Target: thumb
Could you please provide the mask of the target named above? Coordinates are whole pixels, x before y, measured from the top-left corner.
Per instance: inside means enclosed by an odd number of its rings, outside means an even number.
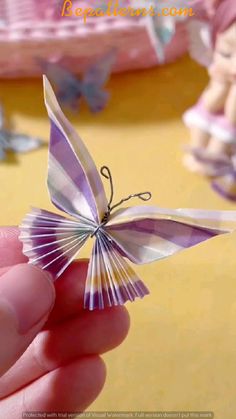
[[[32,265],[24,264],[20,264],[13,267],[0,277],[0,376],[11,367],[26,349],[36,335],[40,330],[47,319],[55,301],[55,291],[50,274]]]

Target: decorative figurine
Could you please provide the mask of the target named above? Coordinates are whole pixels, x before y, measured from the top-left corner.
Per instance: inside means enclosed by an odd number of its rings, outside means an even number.
[[[190,128],[191,138],[191,145],[188,149],[184,157],[184,164],[190,170],[202,174],[211,176],[211,163],[208,165],[207,156],[211,160],[215,157],[230,157],[235,154],[236,146],[236,0],[221,0],[208,3],[215,7],[211,9],[211,19],[209,24],[210,30],[210,37],[207,41],[206,31],[201,33],[206,37],[201,45],[196,42],[190,46],[190,54],[192,48],[192,56],[199,57],[199,61],[202,63],[207,56],[206,62],[209,61],[209,49],[207,45],[210,39],[212,48],[211,61],[209,68],[210,81],[196,105],[188,110],[183,117],[185,124]],[[206,157],[203,159],[199,159],[195,151],[197,149]],[[205,43],[205,52],[202,44]]]

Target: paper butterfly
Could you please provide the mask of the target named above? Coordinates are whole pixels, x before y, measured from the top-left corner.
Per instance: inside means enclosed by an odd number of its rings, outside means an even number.
[[[3,110],[0,106],[0,161],[6,160],[8,152],[19,153],[24,153],[38,148],[42,145],[42,141],[40,139],[32,137],[22,134],[17,134],[10,131],[9,129],[5,128]]]
[[[138,264],[149,263],[166,257],[218,235],[233,231],[236,226],[236,211],[211,211],[184,209],[171,210],[155,207],[139,206],[128,208],[119,208],[121,204],[136,196],[146,201],[151,197],[149,192],[131,195],[116,204],[113,203],[113,184],[110,171],[105,165],[100,172],[110,183],[112,196],[107,200],[102,182],[93,160],[84,144],[62,112],[48,80],[44,77],[44,87],[45,101],[51,125],[48,178],[48,188],[52,203],[59,209],[70,215],[70,219],[42,209],[33,209],[25,218],[21,226],[20,238],[23,243],[23,253],[29,257],[29,262],[51,272],[55,278],[59,277],[78,254],[81,248],[91,236],[94,240],[94,244],[88,270],[84,300],[84,307],[91,310],[108,306],[124,304],[127,300],[133,301],[136,297],[143,297],[150,292],[125,259]]]
[[[214,156],[210,154],[199,149],[191,149],[189,150],[198,161],[206,166],[206,171],[208,176],[212,177],[211,184],[212,188],[223,197],[232,201],[236,201],[236,155],[228,156],[218,155]]]
[[[84,98],[88,105],[91,112],[95,113],[103,110],[106,105],[109,98],[109,93],[104,90],[104,84],[108,81],[116,56],[116,52],[113,48],[109,53],[101,57],[99,61],[87,69],[82,79],[77,78],[75,75],[58,64],[41,60],[39,61],[43,70],[55,87],[59,102],[63,105],[68,107],[72,110],[75,111],[79,109],[81,98]]]
[[[187,5],[186,0],[167,0],[163,1],[157,0],[133,0],[131,3],[135,9],[140,9],[144,8],[149,12],[151,5],[155,13],[154,16],[152,12],[147,15],[147,19],[149,22],[149,31],[152,35],[154,42],[156,52],[158,59],[160,63],[164,63],[165,59],[165,50],[166,46],[170,43],[175,35],[178,22],[182,22],[189,17],[183,13],[181,16],[181,14],[169,15],[172,8],[176,10],[185,9],[192,7],[194,1],[189,1]],[[164,17],[163,13],[167,14]]]

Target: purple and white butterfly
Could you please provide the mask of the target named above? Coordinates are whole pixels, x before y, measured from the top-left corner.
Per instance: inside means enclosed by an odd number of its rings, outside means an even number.
[[[158,60],[160,64],[164,64],[166,57],[166,47],[173,39],[176,34],[177,26],[180,23],[189,20],[190,22],[189,14],[191,10],[195,5],[195,0],[178,0],[131,0],[131,5],[135,10],[140,10],[142,16],[142,9],[146,15],[145,17],[150,35],[155,48]]]
[[[55,88],[59,102],[62,105],[67,107],[74,111],[78,111],[82,97],[86,101],[91,112],[96,113],[104,109],[109,99],[109,93],[104,88],[104,86],[108,80],[116,58],[116,50],[113,49],[104,55],[94,64],[87,69],[81,79],[72,73],[59,63],[49,62],[40,59],[37,60],[43,71],[52,83]]]
[[[18,134],[13,132],[5,126],[5,121],[3,109],[0,105],[0,161],[6,160],[8,153],[23,153],[31,151],[36,149],[42,146],[43,142],[38,138],[33,137],[23,134]]]
[[[236,227],[236,211],[214,211],[183,209],[172,210],[155,207],[139,206],[128,208],[118,208],[123,203],[135,196],[145,200],[150,198],[149,192],[131,195],[116,204],[113,203],[113,185],[110,171],[105,165],[101,170],[101,174],[110,181],[111,193],[110,199],[107,200],[101,178],[93,160],[84,144],[62,112],[48,80],[44,76],[44,87],[45,101],[51,124],[49,155],[48,188],[52,203],[59,209],[70,215],[70,219],[42,209],[33,209],[22,222],[20,238],[23,243],[23,253],[29,257],[29,262],[51,272],[55,278],[59,277],[76,257],[87,240],[92,237],[94,241],[93,251],[89,264],[84,297],[84,307],[90,310],[123,304],[128,300],[132,301],[137,297],[143,297],[150,292],[125,259],[138,264],[149,263],[166,257],[218,235],[232,232]]]

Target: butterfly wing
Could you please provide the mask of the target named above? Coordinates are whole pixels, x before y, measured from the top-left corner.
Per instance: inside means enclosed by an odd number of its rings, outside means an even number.
[[[191,57],[201,65],[208,68],[212,61],[213,49],[211,43],[211,38],[210,27],[209,23],[199,20],[193,19],[189,19],[186,26],[188,34],[189,52]]]
[[[56,89],[57,95],[59,102],[73,110],[78,109],[79,105],[79,101],[81,97],[82,93],[82,82],[74,75],[69,71],[63,67],[59,64],[50,62],[40,59],[37,59],[43,71],[52,83]]]
[[[92,112],[97,112],[103,109],[108,101],[109,95],[103,88],[105,84],[108,80],[113,66],[116,58],[116,51],[117,50],[113,49],[107,53],[107,54],[100,58],[100,60],[88,69],[84,76],[83,83],[83,95],[88,104],[89,107]]]
[[[100,177],[93,160],[84,144],[62,112],[51,87],[46,77],[44,77],[44,85],[45,101],[48,113],[51,123],[51,130],[49,152],[48,187],[51,199],[55,206],[64,211],[76,217],[79,215],[98,224],[100,223],[107,209],[107,201],[103,185]]]
[[[86,83],[90,84],[94,84],[98,86],[103,87],[104,85],[108,80],[109,79],[112,67],[114,65],[116,58],[117,52],[115,48],[112,48],[109,52],[104,55],[93,65],[85,72],[83,82]]]
[[[114,247],[109,238],[106,234],[100,233],[97,235],[89,265],[88,273],[86,283],[84,301],[84,307],[90,310],[97,309],[95,308],[102,309],[108,306],[122,305],[128,300],[132,301],[137,297],[143,297],[150,292],[127,263],[118,250]]]
[[[20,228],[20,239],[23,244],[23,253],[29,258],[29,262],[49,271],[55,279],[61,275],[76,256],[83,245],[91,233],[91,225],[83,219],[70,220],[62,216],[40,209],[34,208],[24,219]]]
[[[165,59],[165,48],[168,43],[170,43],[176,31],[176,25],[174,21],[166,17],[166,19],[162,19],[159,17],[154,16],[152,19],[153,30],[155,34],[155,47],[158,58],[160,62],[160,63],[164,63]]]
[[[0,141],[0,161],[1,161],[5,160],[6,156],[5,150]]]
[[[99,86],[93,85],[85,85],[83,88],[83,95],[85,98],[90,110],[92,113],[96,113],[101,111],[105,108],[110,96],[110,94],[104,90],[102,90]]]
[[[6,159],[6,151],[10,149],[9,144],[9,135],[8,131],[4,130],[5,129],[0,129],[0,161],[2,161]]]
[[[1,131],[4,127],[4,122],[5,120],[3,107],[4,106],[0,105],[0,129]]]
[[[160,26],[159,26],[157,21],[155,24],[155,31],[158,37],[162,43],[163,45],[167,45],[172,39],[175,33],[175,25],[170,21],[169,20],[168,24]]]
[[[39,139],[34,137],[26,136],[28,135],[10,133],[9,138],[9,149],[17,153],[23,153],[34,150],[42,146],[42,141]]]
[[[139,264],[148,263],[171,255],[179,251],[190,247],[221,234],[229,233],[236,228],[236,211],[212,211],[185,209],[170,210],[153,207],[135,207],[121,210],[113,214],[110,220],[104,228],[106,232],[114,243],[114,246],[125,256],[133,262]]]

